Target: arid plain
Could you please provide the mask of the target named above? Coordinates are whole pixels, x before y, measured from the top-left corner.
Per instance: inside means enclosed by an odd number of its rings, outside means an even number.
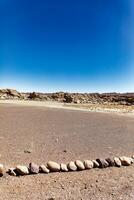
[[[57,108],[49,108],[40,106],[29,106],[17,104],[0,104],[0,145],[1,149],[0,156],[0,162],[7,167],[12,167],[18,164],[23,164],[27,165],[31,162],[34,162],[38,164],[45,164],[47,161],[52,160],[60,163],[63,162],[67,163],[72,160],[74,161],[78,159],[82,160],[89,159],[103,158],[117,156],[131,156],[134,152],[134,120],[133,116],[118,115],[114,113],[105,113],[89,112]],[[6,175],[0,179],[0,199],[4,200],[13,199],[43,199],[52,199],[80,199],[84,200],[107,199],[118,199],[129,200],[134,199],[134,165],[128,167],[100,169],[94,169],[77,172],[57,173],[32,175],[20,177],[13,177]]]

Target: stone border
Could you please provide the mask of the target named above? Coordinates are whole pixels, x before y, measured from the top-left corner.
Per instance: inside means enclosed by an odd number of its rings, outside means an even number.
[[[76,171],[89,170],[93,168],[101,168],[114,167],[129,166],[133,164],[134,162],[134,156],[130,157],[123,156],[119,157],[109,158],[103,159],[89,160],[85,160],[83,161],[77,160],[74,162],[72,161],[67,164],[62,163],[60,164],[57,163],[53,161],[49,161],[46,165],[40,165],[40,166],[34,163],[30,163],[28,167],[23,165],[18,165],[14,168],[9,168],[8,171],[4,172],[4,167],[1,163],[0,166],[0,174],[1,178],[4,174],[4,173],[7,173],[12,176],[20,176],[33,174],[44,173],[49,174],[47,173],[56,172],[63,172]]]

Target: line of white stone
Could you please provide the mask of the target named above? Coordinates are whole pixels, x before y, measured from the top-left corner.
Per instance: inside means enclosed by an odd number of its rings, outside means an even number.
[[[134,161],[134,156],[130,157],[122,156],[123,157],[118,157],[103,159],[89,160],[85,160],[83,161],[77,160],[74,162],[72,161],[67,164],[61,163],[62,164],[57,164],[59,163],[53,161],[49,161],[46,165],[40,165],[40,166],[34,163],[30,163],[28,167],[23,165],[18,165],[14,168],[9,168],[7,172],[5,172],[4,167],[1,163],[0,166],[0,174],[1,178],[4,174],[5,173],[7,173],[12,176],[20,176],[32,174],[45,173],[47,174],[51,172],[62,172],[75,171],[88,170],[86,169],[98,168],[117,167],[126,166],[130,166]]]

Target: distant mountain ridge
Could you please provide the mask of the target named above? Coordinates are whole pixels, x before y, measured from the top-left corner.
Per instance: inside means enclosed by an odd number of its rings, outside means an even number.
[[[134,93],[70,93],[64,92],[48,93],[44,93],[33,92],[31,93],[29,92],[25,93],[16,91],[18,90],[12,89],[0,89],[0,99],[7,100],[5,99],[24,100],[29,100],[48,101],[55,101],[67,103],[86,104],[91,103],[96,104],[94,103],[104,104],[111,103],[123,105],[134,105]]]

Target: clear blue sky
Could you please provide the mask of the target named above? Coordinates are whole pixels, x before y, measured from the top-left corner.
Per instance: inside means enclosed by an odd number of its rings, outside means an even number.
[[[133,57],[134,51],[134,0],[37,0],[1,0],[0,3],[0,88],[15,88],[22,91],[65,91],[88,92],[103,92],[118,91],[116,92],[134,91],[134,61]]]

